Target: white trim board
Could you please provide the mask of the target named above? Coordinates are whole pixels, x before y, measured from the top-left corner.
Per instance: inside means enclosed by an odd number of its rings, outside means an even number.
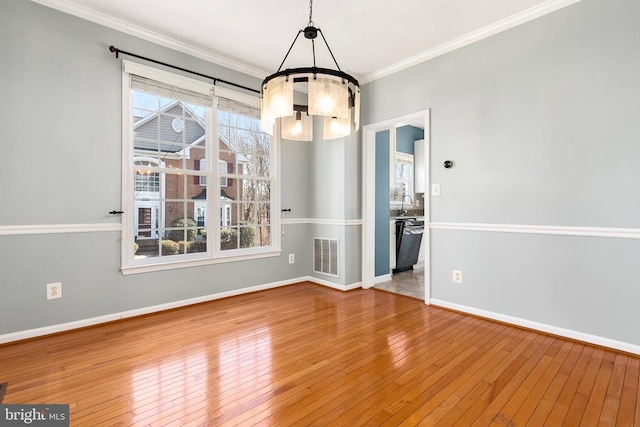
[[[98,223],[96,224],[54,224],[16,225],[0,226],[0,236],[13,235],[51,234],[70,233],[104,232],[118,232],[122,230],[121,224],[107,223]]]
[[[229,291],[213,294],[136,309],[85,319],[21,331],[0,335],[0,344],[39,337],[43,336],[101,324],[119,320],[163,311],[215,300],[294,284],[304,282],[310,282],[342,291],[345,291],[361,287],[361,283],[355,283],[344,286],[313,277],[309,276],[305,276],[297,278]]]
[[[548,1],[530,8],[510,17],[504,19],[447,42],[428,50],[398,62],[390,66],[368,74],[364,76],[359,80],[362,85],[395,73],[466,46],[504,31],[535,19],[560,9],[578,2],[582,0],[548,0]]]
[[[229,58],[206,49],[194,46],[140,26],[105,14],[68,0],[31,0],[34,2],[57,10],[157,44],[228,68],[255,77],[262,78],[272,72]],[[453,51],[540,17],[580,1],[581,0],[549,0],[512,16],[491,24],[450,41],[381,69],[359,77],[361,85],[368,83]]]
[[[429,224],[431,229],[470,231],[499,232],[529,234],[537,234],[590,237],[624,238],[635,239],[640,239],[640,228],[622,228],[600,227],[584,227],[562,226],[536,225],[493,224],[471,223],[455,223],[433,222]]]
[[[31,0],[34,2],[80,18],[121,32],[189,55],[261,79],[273,72],[265,70],[236,61],[199,47],[195,47],[191,45],[143,27],[108,15],[94,10],[80,4],[66,0]]]
[[[357,226],[362,225],[362,219],[353,219],[349,220],[339,219],[327,219],[305,218],[291,218],[287,219],[282,219],[280,223],[284,225],[295,224],[306,224],[327,225],[350,226]]]
[[[572,330],[533,321],[516,317],[458,304],[431,298],[430,303],[432,306],[445,308],[468,314],[525,328],[545,333],[586,343],[618,350],[633,354],[640,355],[640,345],[633,344]]]
[[[347,291],[361,287],[362,283],[354,283],[347,285],[340,285],[310,276],[305,276],[298,278],[214,294],[147,307],[54,325],[0,335],[0,344],[33,338],[101,324],[142,315],[149,314],[223,298],[305,282],[309,282],[341,291]],[[563,337],[630,353],[640,355],[640,346],[606,338],[514,317],[436,299],[430,299],[429,304],[438,307],[446,308],[473,315]]]
[[[374,277],[374,284],[377,285],[381,283],[382,283],[393,280],[392,279],[392,275],[391,273],[383,275]]]

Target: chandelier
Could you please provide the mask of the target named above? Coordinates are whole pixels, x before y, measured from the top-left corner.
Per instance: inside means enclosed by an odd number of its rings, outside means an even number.
[[[315,27],[312,18],[312,0],[310,0],[309,22],[303,30],[299,30],[277,71],[264,79],[261,86],[261,127],[267,133],[272,135],[276,124],[280,124],[282,138],[303,141],[313,141],[313,116],[323,116],[323,139],[333,139],[350,135],[353,126],[357,132],[359,125],[360,101],[360,90],[358,82],[355,78],[341,70],[320,28]],[[308,67],[281,69],[301,33],[312,42],[313,66]],[[316,66],[315,47],[315,40],[320,33],[337,69],[320,68]],[[307,105],[299,105],[294,103],[294,90],[307,94]]]

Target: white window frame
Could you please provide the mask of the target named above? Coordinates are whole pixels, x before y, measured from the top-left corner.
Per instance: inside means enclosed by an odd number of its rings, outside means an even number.
[[[222,223],[220,194],[221,175],[218,168],[210,168],[206,172],[206,182],[218,183],[215,189],[209,188],[206,210],[207,242],[207,252],[150,258],[143,261],[134,259],[134,215],[135,203],[134,196],[133,161],[134,157],[132,111],[130,76],[134,74],[169,85],[199,93],[213,95],[213,105],[206,110],[211,112],[207,116],[207,157],[204,161],[205,165],[212,165],[219,154],[217,141],[218,135],[216,97],[222,97],[260,108],[259,98],[178,75],[123,59],[122,98],[123,102],[122,151],[123,188],[122,193],[122,204],[124,211],[122,218],[122,229],[121,270],[123,274],[132,274],[253,259],[277,256],[281,255],[280,220],[280,145],[278,133],[272,137],[270,146],[271,164],[270,178],[271,182],[271,246],[221,251],[217,225]]]

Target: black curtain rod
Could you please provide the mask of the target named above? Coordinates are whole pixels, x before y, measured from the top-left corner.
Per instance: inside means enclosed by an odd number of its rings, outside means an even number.
[[[156,60],[132,53],[121,50],[111,45],[109,48],[110,52],[114,52],[117,59],[120,54],[131,56],[137,58],[157,64],[161,65],[206,78],[213,80],[214,85],[219,82],[239,88],[256,93],[260,93],[260,91],[255,89],[244,86],[231,82],[221,79],[210,76],[197,72],[180,67],[169,64]]]

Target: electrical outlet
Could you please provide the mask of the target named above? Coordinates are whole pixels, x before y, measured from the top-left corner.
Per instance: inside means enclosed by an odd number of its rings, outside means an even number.
[[[461,284],[462,282],[462,271],[460,270],[453,270],[452,273],[452,279],[453,283],[456,283]]]
[[[289,254],[289,264],[294,264],[295,262],[295,254]]]
[[[61,282],[57,282],[55,283],[50,283],[46,285],[47,295],[47,300],[62,298],[62,286]]]

